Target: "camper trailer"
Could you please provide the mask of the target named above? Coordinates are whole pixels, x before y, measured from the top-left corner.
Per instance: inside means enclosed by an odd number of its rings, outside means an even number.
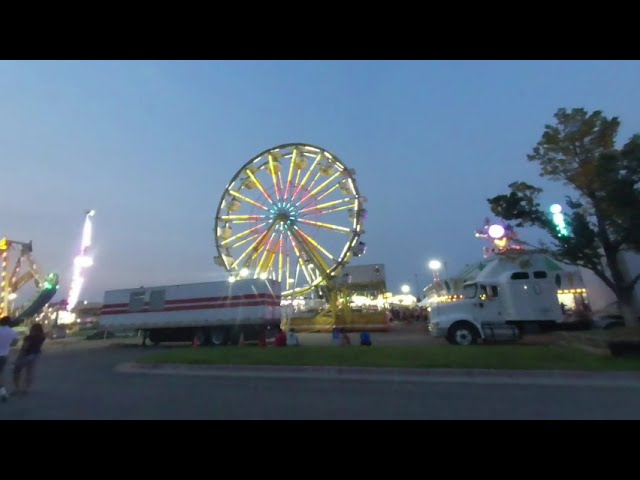
[[[105,292],[100,319],[100,327],[110,331],[125,330],[140,330],[153,343],[180,341],[192,341],[202,344],[225,345],[238,343],[243,336],[245,340],[255,340],[268,331],[273,332],[280,324],[280,284],[274,280],[239,279],[232,283],[226,281],[115,290]]]

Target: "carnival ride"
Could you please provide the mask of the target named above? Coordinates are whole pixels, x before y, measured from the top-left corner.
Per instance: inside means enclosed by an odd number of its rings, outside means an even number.
[[[1,314],[11,316],[15,324],[19,324],[33,317],[41,320],[45,309],[57,293],[59,286],[59,276],[54,273],[42,277],[33,258],[33,243],[10,240],[5,237],[0,240],[0,253],[2,261],[2,266],[0,290],[1,298]],[[55,314],[62,311],[70,318],[70,313],[77,303],[84,283],[83,270],[91,266],[93,262],[90,252],[92,233],[92,223],[91,218],[96,214],[94,210],[86,211],[79,255],[75,257],[74,262],[72,279],[67,299],[51,306]],[[32,281],[35,286],[36,292],[30,300],[21,306],[15,306],[14,303],[18,297],[19,292]],[[11,256],[14,251],[18,253],[12,268],[10,266],[13,260]]]
[[[66,311],[71,312],[76,305],[79,299],[85,279],[83,276],[83,270],[93,266],[93,259],[90,255],[90,251],[92,243],[92,233],[93,229],[92,222],[92,218],[95,214],[95,210],[90,210],[85,213],[85,219],[83,227],[80,249],[79,253],[74,259],[73,271],[71,283],[66,303]]]
[[[1,316],[10,315],[16,324],[20,324],[27,319],[36,315],[52,300],[58,290],[59,279],[57,274],[52,273],[43,278],[40,273],[33,258],[33,243],[11,240],[5,237],[0,240],[0,252],[2,260],[2,266],[0,286],[2,295],[1,308]],[[21,306],[15,306],[14,302],[17,298],[19,290],[28,285],[32,280],[37,291],[28,302]],[[17,257],[12,269],[10,267],[12,252],[17,252]]]
[[[221,196],[215,219],[216,264],[226,269],[230,273],[229,282],[246,277],[273,279],[281,283],[283,299],[300,298],[312,292],[325,301],[328,308],[315,317],[315,324],[333,325],[349,323],[353,320],[349,306],[348,283],[336,281],[350,260],[365,253],[366,245],[362,240],[366,198],[361,195],[355,179],[355,170],[349,168],[334,154],[320,147],[301,143],[289,143],[265,150],[245,163],[232,178]]]

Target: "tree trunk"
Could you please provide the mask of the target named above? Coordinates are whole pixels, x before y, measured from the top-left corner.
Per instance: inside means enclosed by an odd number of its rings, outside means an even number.
[[[624,319],[625,325],[628,327],[635,327],[640,326],[637,314],[634,307],[633,300],[633,289],[627,288],[623,289],[620,289],[616,295],[618,299],[621,313]]]

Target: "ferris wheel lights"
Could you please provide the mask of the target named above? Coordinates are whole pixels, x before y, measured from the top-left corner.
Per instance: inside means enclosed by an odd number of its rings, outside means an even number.
[[[16,299],[17,298],[17,294],[14,292],[13,292],[8,295],[8,299],[11,301]]]
[[[349,177],[355,170],[350,170],[337,158],[316,147],[291,143],[267,150],[247,162],[233,178],[222,197],[216,218],[216,245],[224,267],[235,280],[243,278],[242,263],[249,270],[251,278],[272,279],[282,282],[284,296],[305,291],[324,282],[327,274],[331,275],[335,269],[321,260],[323,254],[335,265],[345,265],[355,255],[362,255],[367,246],[359,243],[364,215],[360,210],[363,205],[358,200],[358,192],[355,179]],[[336,232],[346,234],[342,241],[343,253],[326,251],[322,240],[302,231],[309,226],[320,228],[317,233],[335,237]],[[241,194],[230,190],[248,179],[255,183],[258,192],[243,189]],[[340,218],[333,216],[327,222],[315,221],[315,217],[339,211],[344,211]],[[251,241],[258,237],[251,246],[238,248],[246,242],[229,243],[244,237]],[[239,211],[233,213],[229,207],[234,199],[241,204]],[[264,210],[264,215],[252,215],[254,206]],[[230,235],[221,229],[233,224],[233,231]],[[349,207],[353,210],[350,219],[345,218]],[[303,274],[308,283],[299,283]],[[319,202],[326,197],[325,203]]]
[[[239,273],[240,276],[243,277],[247,277],[249,274],[250,273],[248,268],[242,268]]]
[[[236,279],[232,274],[231,276],[229,276],[228,281],[229,283],[233,283],[237,280]]]

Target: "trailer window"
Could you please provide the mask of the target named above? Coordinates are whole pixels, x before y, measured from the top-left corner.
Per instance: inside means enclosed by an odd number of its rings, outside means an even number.
[[[159,311],[164,309],[165,299],[165,290],[155,290],[150,292],[150,297],[149,306],[151,311]]]
[[[527,272],[515,272],[511,275],[511,279],[516,280],[525,280],[530,278],[529,273]]]
[[[546,279],[547,277],[547,272],[545,271],[534,271],[533,274],[534,279]]]
[[[490,286],[490,297],[495,298],[499,297],[498,296],[498,287],[496,286]]]
[[[463,288],[463,293],[465,298],[470,299],[472,299],[476,297],[478,288],[478,285],[474,283],[474,284],[465,285]]]
[[[129,307],[129,311],[137,312],[143,310],[145,305],[145,291],[138,291],[136,292],[131,292],[130,296]]]

